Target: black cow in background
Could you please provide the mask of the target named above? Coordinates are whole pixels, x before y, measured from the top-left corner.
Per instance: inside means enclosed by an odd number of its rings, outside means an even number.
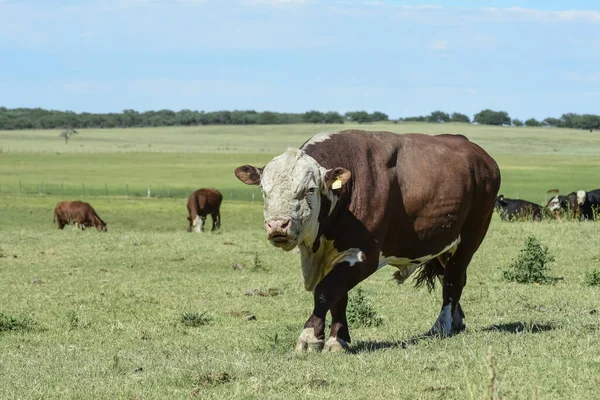
[[[512,221],[520,219],[531,219],[539,221],[542,219],[542,207],[537,204],[525,200],[505,198],[502,194],[495,199],[495,207],[499,213],[502,220],[507,221]]]
[[[596,189],[588,192],[581,190],[577,192],[577,203],[579,207],[580,213],[580,219],[583,220],[587,219],[590,220],[595,220],[595,214],[600,212],[600,189]]]

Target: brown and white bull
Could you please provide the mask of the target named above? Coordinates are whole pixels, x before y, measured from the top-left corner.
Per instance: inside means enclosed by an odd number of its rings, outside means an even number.
[[[418,267],[423,266],[420,278],[432,285],[436,276],[443,284],[441,312],[429,333],[446,336],[462,330],[464,316],[459,302],[466,279],[467,265],[485,237],[493,212],[495,199],[500,185],[500,173],[497,164],[484,150],[461,135],[399,134],[351,130],[339,132],[318,134],[303,144],[300,149],[291,148],[275,158],[262,168],[246,165],[237,168],[235,174],[243,183],[261,186],[264,197],[264,224],[270,243],[287,251],[299,247],[304,287],[314,293],[314,309],[304,326],[296,347],[297,351],[311,350],[336,351],[346,349],[350,340],[346,311],[349,290],[383,266],[391,265],[399,269],[394,275],[400,281],[406,280]],[[329,310],[332,318],[329,340],[325,341],[325,318]]]
[[[204,232],[204,224],[208,215],[210,214],[212,219],[212,231],[220,228],[220,207],[223,197],[221,193],[216,189],[207,189],[203,188],[196,191],[189,196],[187,204],[188,214],[187,218],[189,223],[188,232]]]
[[[89,203],[80,201],[63,201],[56,204],[54,215],[53,223],[57,223],[58,229],[63,229],[65,225],[72,224],[77,228],[85,229],[85,228],[94,226],[99,231],[107,231],[107,225],[98,215],[94,209]]]

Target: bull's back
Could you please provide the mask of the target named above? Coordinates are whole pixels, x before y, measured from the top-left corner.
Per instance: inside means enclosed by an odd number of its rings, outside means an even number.
[[[303,146],[306,152],[325,168],[343,167],[351,171],[352,176],[347,190],[351,191],[350,211],[368,230],[391,247],[409,249],[417,243],[425,241],[434,249],[443,247],[458,237],[469,215],[491,216],[500,183],[499,168],[491,156],[480,147],[461,135],[396,134],[387,132],[346,131],[331,135],[324,140],[308,142]]]

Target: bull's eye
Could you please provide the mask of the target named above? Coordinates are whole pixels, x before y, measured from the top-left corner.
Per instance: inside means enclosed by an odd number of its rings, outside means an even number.
[[[309,196],[314,194],[316,190],[314,187],[313,187],[306,189],[306,196]]]

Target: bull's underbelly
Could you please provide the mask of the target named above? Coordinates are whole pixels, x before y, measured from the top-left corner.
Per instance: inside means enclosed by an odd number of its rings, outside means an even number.
[[[399,269],[401,278],[400,282],[402,282],[408,278],[415,270],[429,261],[438,257],[446,253],[454,254],[459,246],[461,239],[459,235],[458,238],[451,242],[440,251],[432,254],[428,254],[415,258],[409,258],[398,256],[387,256],[382,253],[380,253],[378,268],[379,269],[386,265],[390,265]]]

